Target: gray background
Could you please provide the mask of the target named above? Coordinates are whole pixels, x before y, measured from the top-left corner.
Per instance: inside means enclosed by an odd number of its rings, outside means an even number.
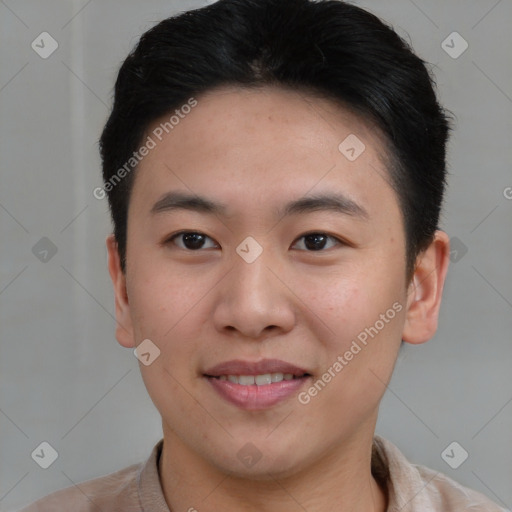
[[[104,240],[110,229],[106,200],[95,200],[91,191],[101,184],[97,140],[108,113],[116,71],[142,32],[161,19],[179,11],[202,6],[205,1],[72,1],[0,0],[0,92],[0,212],[2,257],[0,271],[1,344],[0,375],[0,510],[11,510],[50,492],[145,460],[161,433],[160,416],[146,393],[133,352],[119,346],[114,337],[114,301],[106,264]],[[438,333],[429,343],[404,348],[381,406],[377,432],[395,443],[411,461],[428,466],[486,494],[506,507],[512,507],[512,342],[511,226],[512,202],[511,143],[512,129],[511,0],[388,0],[356,2],[389,21],[414,47],[418,54],[433,64],[442,102],[458,117],[449,150],[450,179],[442,226],[457,242],[447,281]],[[440,454],[454,440],[469,452],[469,458],[457,469],[450,469]],[[58,451],[58,459],[45,471],[32,460],[31,453],[44,440]],[[30,46],[43,30],[58,40],[59,48],[44,60]],[[470,44],[459,58],[451,58],[440,45],[455,30]],[[58,252],[44,263],[31,250],[42,237],[50,238]],[[461,42],[448,42],[458,51]]]

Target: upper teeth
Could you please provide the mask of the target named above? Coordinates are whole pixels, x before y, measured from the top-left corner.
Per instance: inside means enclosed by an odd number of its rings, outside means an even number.
[[[218,376],[219,380],[227,380],[233,383],[244,385],[253,385],[255,384],[259,386],[266,385],[284,380],[291,380],[294,378],[294,374],[273,373],[269,374],[251,375],[224,375]]]

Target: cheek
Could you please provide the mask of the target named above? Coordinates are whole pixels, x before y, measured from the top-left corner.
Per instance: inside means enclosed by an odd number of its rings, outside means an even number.
[[[329,280],[329,284],[324,283],[323,292],[310,282],[310,303],[316,314],[328,328],[323,330],[325,337],[320,338],[325,350],[322,355],[322,371],[331,370],[336,376],[329,385],[329,390],[324,397],[326,401],[339,405],[341,401],[348,407],[357,407],[353,404],[361,404],[362,410],[367,408],[362,404],[376,404],[381,397],[385,387],[382,383],[387,381],[391,374],[400,344],[406,310],[405,301],[403,270],[399,259],[378,257],[371,264],[361,258],[360,265],[355,265],[348,271],[340,272]],[[338,356],[342,356],[342,361],[338,361]]]
[[[318,313],[324,315],[325,322],[330,328],[329,335],[322,340],[325,349],[322,355],[322,365],[316,379],[329,382],[324,386],[320,382],[305,391],[311,399],[309,405],[312,417],[325,417],[326,421],[323,427],[327,439],[332,433],[334,428],[349,432],[361,419],[373,414],[383,396],[394,366],[400,344],[405,309],[399,293],[399,288],[390,276],[377,286],[373,277],[365,273],[365,279],[346,280],[339,288],[333,287],[331,293],[324,295],[323,299],[324,309]]]
[[[403,298],[403,284],[399,274],[394,268],[380,269],[377,264],[369,264],[362,261],[359,266],[353,265],[350,269],[344,268],[320,280],[315,278],[303,282],[302,289],[307,300],[304,301],[325,323],[330,329],[331,333],[342,338],[349,338],[366,326],[372,324],[378,319],[380,314],[391,308],[394,302]]]
[[[190,289],[190,283],[176,279],[169,283],[163,275],[156,279],[137,283],[137,292],[134,296],[134,300],[130,304],[134,326],[141,336],[150,338],[166,347],[175,343],[178,337],[184,342],[194,341],[191,330],[197,329],[201,323],[195,320],[201,310],[199,306],[201,298],[204,294],[202,286],[197,285],[194,289]]]
[[[181,381],[192,382],[197,376],[197,354],[204,350],[202,346],[211,337],[212,323],[212,297],[215,297],[215,287],[220,281],[219,273],[206,266],[192,265],[188,268],[171,264],[169,260],[149,250],[133,253],[134,266],[130,282],[131,293],[130,306],[137,343],[147,338],[154,342],[160,350],[159,364]],[[147,370],[144,366],[140,368],[143,372]]]
[[[170,324],[168,328],[200,299],[202,288],[206,285],[200,275],[193,278],[175,265],[166,257],[164,252],[148,244],[146,246],[134,247],[127,255],[129,264],[127,284],[130,292],[129,296],[131,309],[138,321],[143,322],[150,321],[153,327],[163,327],[162,323]]]
[[[140,364],[141,375],[152,400],[160,411],[173,410],[176,415],[190,416],[194,409],[195,403],[183,388],[184,382],[191,391],[197,376],[195,362],[200,340],[205,337],[201,332],[204,324],[200,319],[206,314],[201,297],[205,296],[207,285],[201,279],[191,280],[158,266],[147,261],[146,270],[134,274],[131,284],[132,294],[130,305],[133,323],[138,343],[145,339],[151,340],[159,349],[159,356],[148,366]],[[192,288],[191,282],[196,283]]]

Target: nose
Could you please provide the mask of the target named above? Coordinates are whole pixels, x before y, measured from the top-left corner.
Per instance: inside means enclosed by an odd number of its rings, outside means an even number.
[[[226,333],[237,333],[242,337],[257,340],[267,336],[273,332],[277,335],[290,331],[296,323],[296,308],[294,307],[293,294],[283,277],[283,273],[275,262],[271,261],[271,256],[267,256],[268,252],[264,251],[253,263],[247,263],[241,258],[235,258],[234,265],[232,269],[216,289],[217,298],[213,319],[217,329]]]

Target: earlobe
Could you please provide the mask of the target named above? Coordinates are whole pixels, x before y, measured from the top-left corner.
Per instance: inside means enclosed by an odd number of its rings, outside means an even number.
[[[403,341],[413,344],[424,343],[433,337],[437,329],[439,312],[441,303],[443,289],[449,262],[449,239],[447,233],[437,230],[434,239],[427,249],[418,256],[413,277],[409,286],[408,291],[406,319],[402,336]]]
[[[107,237],[106,242],[108,257],[108,268],[113,286],[115,299],[116,329],[116,338],[120,345],[128,348],[135,347],[131,315],[126,285],[126,277],[121,268],[117,242],[113,234]]]

